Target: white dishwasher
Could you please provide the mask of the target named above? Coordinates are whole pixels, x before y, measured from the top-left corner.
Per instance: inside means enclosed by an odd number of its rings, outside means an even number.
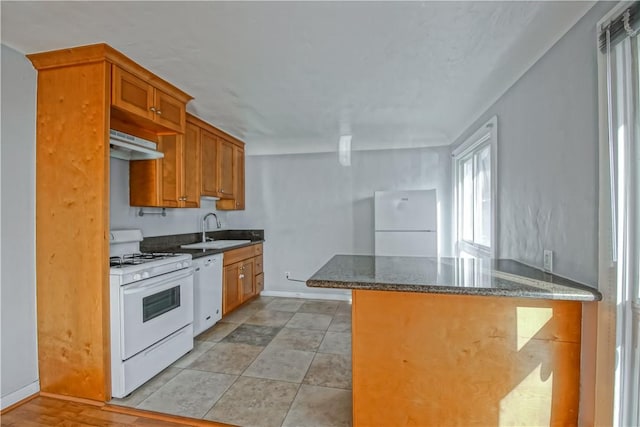
[[[193,259],[194,273],[194,313],[193,332],[195,336],[201,333],[215,324],[222,316],[222,297],[223,253],[209,256]]]

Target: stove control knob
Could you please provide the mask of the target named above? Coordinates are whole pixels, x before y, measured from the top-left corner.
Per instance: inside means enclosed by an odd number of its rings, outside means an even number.
[[[183,264],[185,268],[190,266],[191,264],[189,260],[188,260],[183,263]]]
[[[147,278],[149,277],[149,273],[145,271],[145,272],[142,273],[142,278]]]
[[[183,267],[182,263],[177,263],[176,266],[177,270],[178,269],[184,268]]]
[[[141,279],[141,275],[137,273],[133,275],[133,280],[137,280],[136,281]]]

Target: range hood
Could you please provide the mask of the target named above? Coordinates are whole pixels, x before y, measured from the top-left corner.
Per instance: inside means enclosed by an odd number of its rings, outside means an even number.
[[[157,143],[128,134],[112,129],[110,129],[110,155],[113,157],[124,160],[143,160],[164,158],[164,153],[157,151]]]

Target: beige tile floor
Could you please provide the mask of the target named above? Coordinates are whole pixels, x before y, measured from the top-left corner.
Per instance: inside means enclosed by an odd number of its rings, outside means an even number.
[[[266,297],[259,297],[225,317],[212,328],[197,337],[192,351],[152,379],[125,399],[113,399],[110,403],[173,414],[216,421],[242,426],[272,426],[323,427],[352,425],[351,373],[351,306],[348,302]]]

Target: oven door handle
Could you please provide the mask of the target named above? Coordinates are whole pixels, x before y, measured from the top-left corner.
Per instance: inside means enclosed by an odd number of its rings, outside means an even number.
[[[193,267],[185,270],[181,270],[180,273],[183,273],[177,275],[173,274],[169,277],[167,277],[160,281],[159,282],[153,281],[150,283],[143,283],[143,282],[126,286],[123,287],[123,295],[132,295],[160,288],[165,286],[168,284],[172,284],[171,288],[172,287],[176,286],[174,282],[181,279],[186,278],[193,275]]]

